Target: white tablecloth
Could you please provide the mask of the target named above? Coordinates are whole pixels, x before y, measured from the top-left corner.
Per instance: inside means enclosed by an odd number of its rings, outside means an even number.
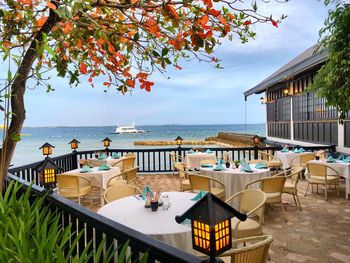
[[[98,167],[93,167],[92,169],[91,167],[91,172],[84,173],[80,173],[81,168],[80,168],[62,173],[65,174],[70,175],[74,175],[78,174],[87,178],[91,181],[92,185],[100,187],[101,191],[101,203],[103,206],[104,202],[103,195],[103,190],[107,188],[107,183],[110,178],[121,173],[119,167],[113,167],[109,170],[98,171]]]
[[[223,183],[226,189],[226,197],[228,198],[239,191],[244,190],[247,184],[256,180],[266,177],[270,176],[270,169],[259,169],[251,168],[255,172],[250,173],[241,171],[240,168],[229,168],[224,171],[215,171],[211,168],[201,168],[200,173],[204,175],[210,176],[215,179]],[[238,209],[239,205],[237,199],[230,204]],[[250,188],[260,188],[258,183],[251,186]],[[254,168],[254,165],[250,166]]]
[[[180,224],[176,223],[175,216],[182,214],[196,202],[190,200],[196,195],[192,193],[174,192],[167,193],[168,194],[171,205],[169,209],[164,211],[162,207],[158,207],[158,211],[154,212],[149,208],[144,207],[145,203],[146,202],[139,197],[139,201],[135,196],[128,197],[113,201],[104,206],[98,210],[98,213],[110,219],[120,223],[135,230],[171,245],[185,251],[193,253],[191,234],[191,225]]]
[[[299,153],[295,153],[292,151],[286,152],[276,151],[275,153],[275,157],[279,158],[282,162],[283,166],[282,167],[283,169],[287,169],[287,168],[291,167],[291,160],[297,156],[299,155]]]
[[[350,163],[346,163],[339,161],[334,162],[336,163],[328,163],[322,160],[313,160],[308,162],[315,163],[319,163],[324,164],[334,169],[338,172],[340,176],[345,178],[346,190],[345,198],[348,199],[349,199],[350,189]],[[307,175],[308,174],[308,170],[304,173]],[[330,169],[329,174],[332,174],[332,172]]]
[[[198,152],[194,153],[187,153],[186,156],[185,160],[186,166],[189,169],[199,169],[200,167],[200,161],[205,160],[212,160],[216,161],[216,157],[215,153],[210,153],[210,154]]]
[[[84,164],[90,165],[90,164],[95,167],[97,167],[101,165],[101,164],[105,164],[111,167],[115,166],[115,165],[121,169],[122,169],[122,158],[116,159],[114,159],[109,156],[105,159],[98,159],[94,158],[88,159],[82,159],[80,160],[84,162]]]

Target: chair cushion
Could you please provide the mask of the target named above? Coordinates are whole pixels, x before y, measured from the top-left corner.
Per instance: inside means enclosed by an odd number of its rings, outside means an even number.
[[[276,160],[272,160],[268,162],[268,166],[277,167],[281,166],[282,164],[280,161]]]
[[[120,177],[118,177],[114,179],[109,182],[109,187],[122,184],[127,184],[127,181],[122,179],[121,175]]]
[[[266,198],[266,203],[280,203],[281,201],[281,193],[277,192],[275,193],[266,193],[267,199]]]
[[[319,183],[324,184],[325,182],[325,177],[319,176],[309,176],[308,181],[309,179],[310,183]],[[328,175],[327,178],[327,182],[329,183],[333,183],[338,181],[340,179],[336,176],[334,176]]]
[[[246,221],[241,221],[236,232],[235,229],[235,228],[237,221],[237,219],[232,219],[231,222],[233,233],[233,237],[234,239],[252,236],[256,236],[264,234],[263,233],[261,225],[256,221],[248,217]]]
[[[292,183],[288,182],[286,182],[283,189],[283,193],[289,193],[293,194],[291,193],[295,193],[297,192],[296,189]]]
[[[78,197],[83,196],[91,192],[91,186],[80,186],[80,190],[79,193],[77,188],[59,188],[59,194],[65,197]]]

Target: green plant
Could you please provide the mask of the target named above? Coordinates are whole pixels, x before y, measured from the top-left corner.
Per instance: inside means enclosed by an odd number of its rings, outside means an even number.
[[[72,232],[71,225],[64,228],[60,225],[60,212],[52,213],[50,209],[44,204],[44,197],[33,196],[32,192],[30,188],[22,192],[22,184],[11,182],[6,190],[4,194],[0,195],[0,231],[3,235],[0,235],[0,262],[19,262],[23,263],[42,262],[87,262],[94,257],[94,262],[111,262],[115,253],[115,249],[113,245],[105,249],[105,241],[101,242],[97,248],[94,256],[90,250],[91,240],[85,247],[80,256],[74,254],[80,237],[82,237],[83,232],[78,233]],[[120,252],[118,262],[130,262],[130,258],[126,254],[128,242],[126,242]],[[141,263],[148,259],[146,254],[140,261]],[[101,253],[105,250],[105,254]]]

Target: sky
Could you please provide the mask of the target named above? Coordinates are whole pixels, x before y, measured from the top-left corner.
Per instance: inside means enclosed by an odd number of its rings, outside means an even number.
[[[262,13],[279,17],[282,13],[289,16],[276,28],[269,24],[261,24],[253,26],[257,34],[255,39],[244,45],[237,40],[233,42],[224,41],[214,55],[222,60],[221,64],[225,69],[218,70],[203,62],[193,61],[180,63],[182,70],[176,70],[170,69],[166,75],[154,74],[151,79],[156,83],[151,93],[142,90],[136,89],[130,94],[123,95],[114,90],[104,93],[102,88],[93,88],[84,80],[77,88],[70,88],[66,80],[55,77],[54,71],[52,76],[56,90],[48,94],[44,87],[26,91],[25,99],[26,113],[27,117],[23,126],[31,127],[44,126],[105,126],[121,124],[129,124],[135,121],[136,125],[187,124],[240,124],[245,123],[245,106],[247,110],[247,123],[264,123],[266,119],[265,114],[265,108],[259,101],[261,95],[251,95],[245,105],[243,93],[253,87],[296,56],[317,42],[320,30],[327,15],[327,10],[322,1],[312,0],[291,0],[287,3],[280,3],[274,0],[266,4],[261,1],[257,1]]]

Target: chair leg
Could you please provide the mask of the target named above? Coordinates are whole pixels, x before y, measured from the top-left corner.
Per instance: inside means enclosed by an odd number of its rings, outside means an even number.
[[[280,202],[282,203],[280,203],[282,211],[283,217],[286,223],[287,223],[287,219],[285,214],[284,207],[282,201]]]
[[[300,211],[302,211],[302,210],[299,198],[297,193],[295,193],[295,197],[297,201],[298,205]]]
[[[325,201],[327,201],[327,184],[325,184]]]
[[[90,208],[92,208],[92,190],[90,193]]]
[[[335,184],[337,191],[337,196],[339,197],[340,196],[339,189],[339,181]]]
[[[78,199],[78,203],[80,206],[81,202],[81,197],[79,195]]]
[[[309,186],[310,182],[308,182],[306,190],[304,194],[304,198],[306,196]]]
[[[294,192],[292,195],[294,200],[294,202],[296,206],[297,208],[298,206]]]

